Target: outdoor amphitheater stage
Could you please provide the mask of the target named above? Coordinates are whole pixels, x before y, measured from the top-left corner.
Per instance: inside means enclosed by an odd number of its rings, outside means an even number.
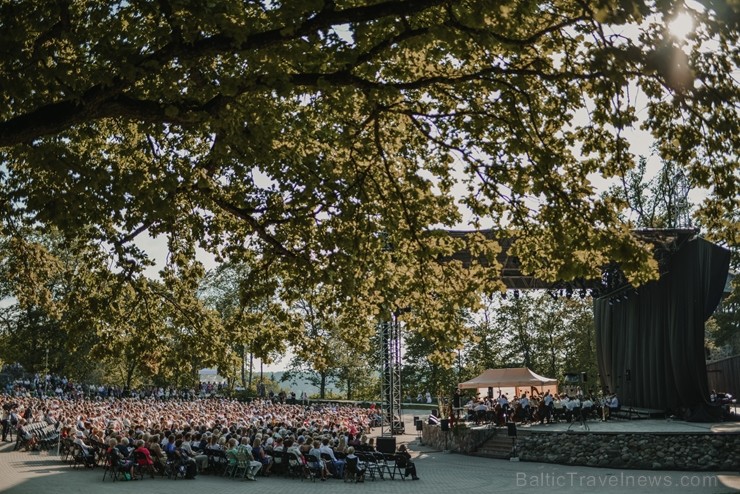
[[[586,420],[587,429],[577,422],[572,424],[566,422],[524,425],[517,425],[519,430],[527,430],[534,433],[575,432],[634,434],[639,433],[664,434],[728,433],[740,434],[740,421],[711,423],[691,422],[672,419],[641,419],[637,420],[619,419],[613,420],[611,419],[605,422],[598,420]],[[475,428],[485,426],[471,426]]]
[[[440,426],[424,424],[420,441],[426,445],[467,455],[577,466],[602,467],[615,467],[627,469],[662,470],[739,471],[740,467],[740,421],[702,423],[671,419],[612,419],[607,421],[595,420],[538,424],[509,424],[505,427],[483,424],[456,422],[446,431]]]

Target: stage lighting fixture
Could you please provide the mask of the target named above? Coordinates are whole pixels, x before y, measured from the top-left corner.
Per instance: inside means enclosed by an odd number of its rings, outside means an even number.
[[[556,300],[558,299],[557,292],[553,291],[548,291],[549,296],[554,300]]]
[[[520,295],[519,290],[514,290],[514,293],[513,294],[515,299],[518,299]]]
[[[580,299],[584,299],[586,297],[587,293],[586,289],[584,288],[583,288],[579,291],[579,295]]]
[[[565,294],[566,298],[570,299],[572,297],[573,293],[573,288],[569,286],[565,289]]]
[[[614,305],[614,299],[610,297],[608,303],[610,306]]]

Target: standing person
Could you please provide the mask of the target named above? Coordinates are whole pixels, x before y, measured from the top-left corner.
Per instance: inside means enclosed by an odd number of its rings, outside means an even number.
[[[545,407],[546,414],[545,418],[549,424],[552,420],[553,408],[553,404],[554,400],[552,395],[551,395],[549,389],[545,394],[543,400]]]
[[[426,402],[427,404],[431,404],[432,402],[432,398],[431,393],[427,390],[425,394]]]
[[[519,403],[523,411],[524,422],[528,422],[530,418],[530,401],[526,392],[521,395]]]
[[[456,388],[453,397],[453,406],[454,410],[455,418],[459,418],[460,410],[461,406],[461,393],[459,388]]]
[[[412,480],[419,480],[419,476],[418,478],[415,465],[411,460],[411,456],[405,444],[401,444],[397,452],[397,458],[401,460],[400,466],[406,467],[405,468],[404,476],[407,477],[411,474]]]
[[[12,404],[5,403],[2,408],[2,441],[4,442],[9,441],[7,437],[10,429],[10,421]]]

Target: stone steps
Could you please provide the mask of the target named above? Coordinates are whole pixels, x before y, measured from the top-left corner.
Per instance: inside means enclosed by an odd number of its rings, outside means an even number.
[[[478,456],[501,459],[510,459],[512,448],[512,438],[505,435],[496,435],[488,440],[475,451],[474,455]]]

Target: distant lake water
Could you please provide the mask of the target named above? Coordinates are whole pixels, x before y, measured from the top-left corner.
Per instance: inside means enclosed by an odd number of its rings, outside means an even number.
[[[279,372],[265,373],[265,377],[274,379],[282,389],[289,393],[292,391],[299,397],[304,390],[309,396],[319,393],[320,389],[319,387],[312,384],[307,380],[303,378],[297,378],[295,377],[286,381],[280,381],[285,373],[281,371]],[[340,390],[335,386],[333,382],[329,381],[326,386],[326,392],[336,394],[340,393]],[[260,378],[257,375],[257,380]]]

